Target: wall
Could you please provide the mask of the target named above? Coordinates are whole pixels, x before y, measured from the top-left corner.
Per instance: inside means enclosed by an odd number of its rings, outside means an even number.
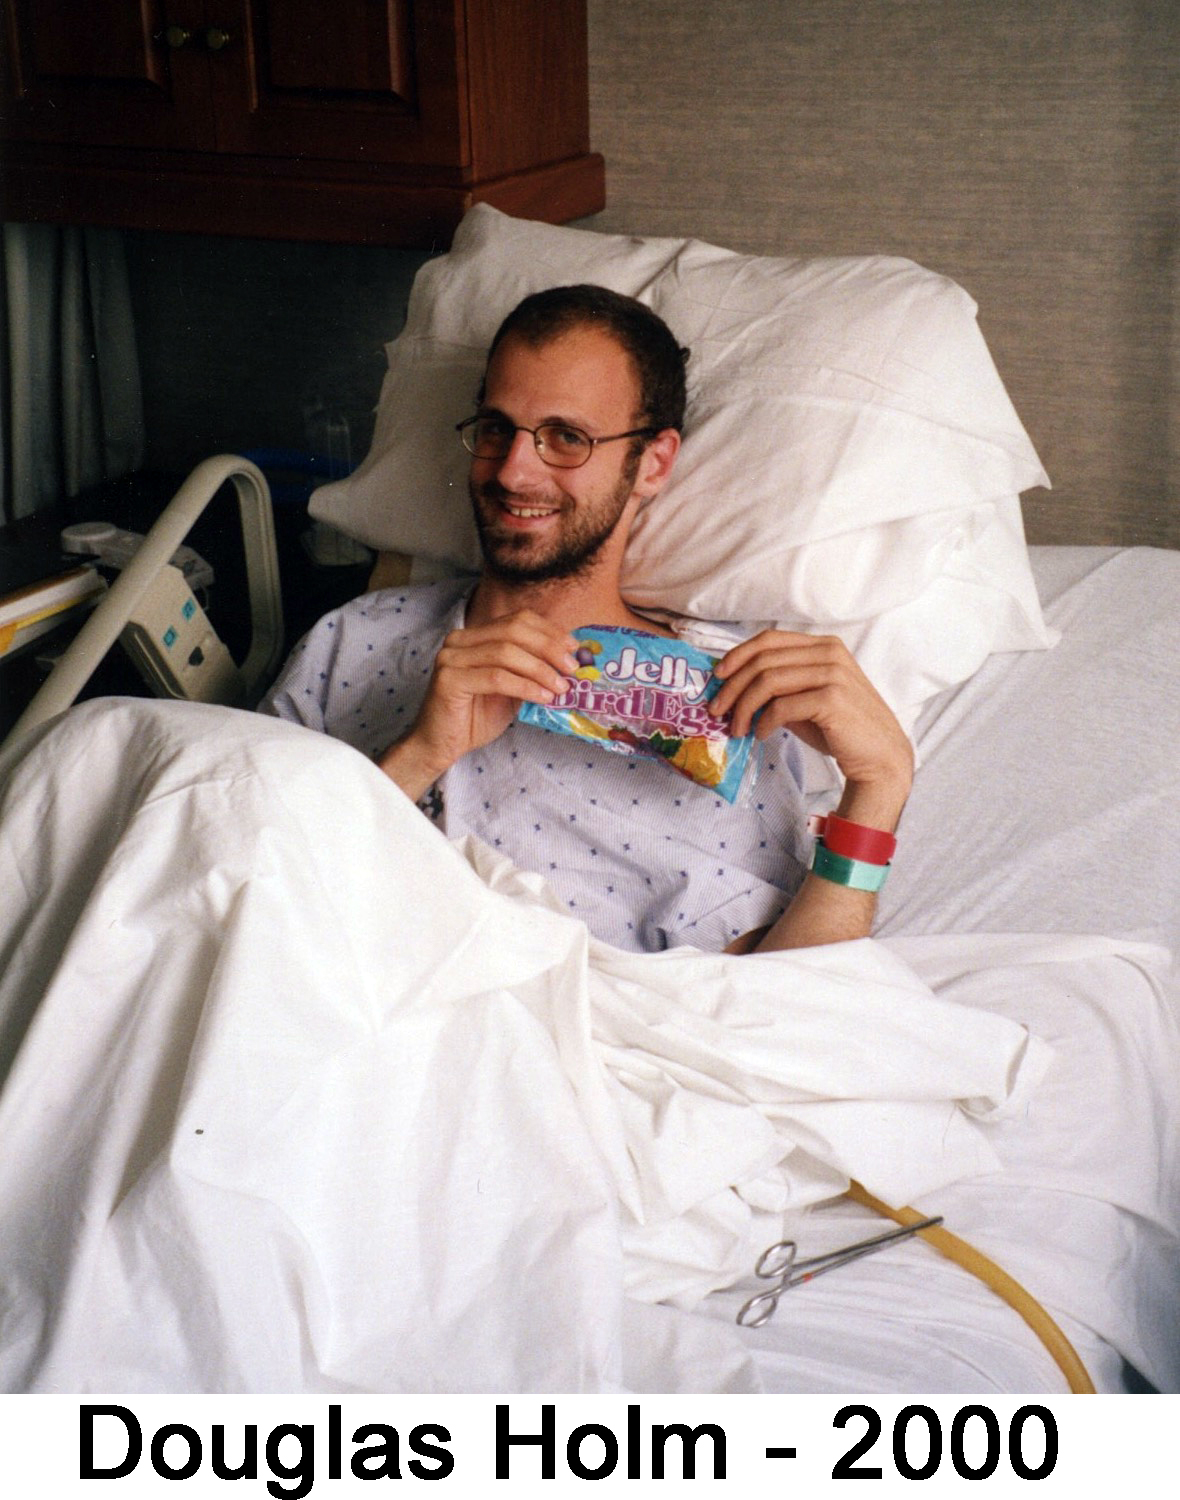
[[[1177,169],[1180,8],[1171,0],[719,0],[590,0],[592,139],[608,166],[608,205],[595,227],[696,236],[748,252],[809,255],[884,252],[908,256],[960,280],[980,304],[980,321],[999,368],[1055,485],[1026,499],[1027,530],[1034,540],[1180,544],[1180,476]]]
[[[589,0],[592,142],[607,158],[608,206],[590,228],[694,235],[749,252],[809,255],[884,252],[909,256],[960,280],[979,302],[981,327],[1055,486],[1025,499],[1032,540],[1179,544],[1180,430],[1177,262],[1177,93],[1180,88],[1180,5],[1163,0]],[[382,373],[382,344],[399,330],[417,256],[399,251],[134,235],[131,252],[145,372],[150,462],[180,468],[216,449],[303,442],[306,406],[327,388],[350,410],[363,448]]]

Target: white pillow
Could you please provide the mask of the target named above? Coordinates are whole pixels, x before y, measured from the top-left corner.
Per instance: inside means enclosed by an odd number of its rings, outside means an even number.
[[[467,459],[453,425],[472,411],[489,341],[505,313],[532,290],[577,281],[595,282],[638,297],[659,312],[691,354],[685,441],[671,481],[637,519],[624,566],[623,593],[641,609],[727,621],[761,621],[842,634],[908,727],[928,696],[972,674],[991,651],[1045,647],[1056,638],[1044,625],[1027,558],[1017,495],[1048,480],[999,378],[975,320],[976,305],[959,286],[906,260],[881,256],[816,259],[749,257],[693,240],[610,235],[516,220],[482,204],[465,216],[449,253],[425,264],[415,280],[403,333],[391,344],[371,451],[353,475],[314,492],[311,514],[369,545],[475,572],[480,558],[466,490]]]

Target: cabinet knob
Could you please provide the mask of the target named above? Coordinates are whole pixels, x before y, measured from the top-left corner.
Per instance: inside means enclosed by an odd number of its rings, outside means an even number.
[[[231,33],[219,27],[212,26],[205,29],[203,36],[205,45],[209,51],[221,51],[231,40]]]
[[[193,38],[193,31],[178,25],[170,25],[162,32],[156,34],[156,40],[163,41],[171,50],[178,50],[188,44]]]

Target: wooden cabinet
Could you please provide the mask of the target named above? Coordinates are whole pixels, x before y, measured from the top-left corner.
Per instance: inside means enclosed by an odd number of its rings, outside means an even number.
[[[483,200],[514,214],[560,222],[603,207],[603,159],[589,150],[586,0],[82,0],[3,0],[5,54],[0,186],[4,219],[100,224],[206,233],[424,246],[443,245],[466,208]]]

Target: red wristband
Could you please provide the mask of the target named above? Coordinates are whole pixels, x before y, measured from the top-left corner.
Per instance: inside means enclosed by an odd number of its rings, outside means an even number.
[[[810,819],[814,831],[822,837],[824,845],[830,852],[847,858],[878,865],[890,864],[896,849],[897,840],[891,833],[852,822],[833,814]]]

